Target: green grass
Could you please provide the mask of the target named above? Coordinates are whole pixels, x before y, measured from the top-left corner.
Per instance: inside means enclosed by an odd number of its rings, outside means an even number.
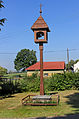
[[[16,75],[17,76],[21,75],[19,76],[24,77],[26,74],[26,72],[22,73],[17,73],[5,74],[3,78],[14,78],[15,77],[16,79]]]
[[[40,94],[38,93],[21,93],[12,95],[12,97],[7,98],[0,100],[0,118],[5,118],[3,117],[9,118],[13,118],[17,117],[15,118],[30,117],[46,117],[61,116],[70,114],[74,114],[79,113],[79,91],[75,90],[70,90],[66,91],[59,91],[58,93],[60,96],[60,102],[58,106],[22,106],[21,101],[22,98],[29,94]]]

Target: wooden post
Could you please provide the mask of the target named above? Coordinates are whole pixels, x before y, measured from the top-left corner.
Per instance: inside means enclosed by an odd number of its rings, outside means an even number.
[[[48,32],[50,32],[50,30],[48,26],[42,17],[41,13],[42,14],[41,4],[40,6],[40,15],[38,19],[36,21],[32,26],[31,29],[33,30],[34,34],[34,39],[35,43],[39,43],[40,57],[40,95],[44,95],[44,89],[43,76],[43,43],[47,43],[48,39]]]
[[[40,56],[40,95],[44,95],[44,89],[43,76],[43,43],[39,43]]]

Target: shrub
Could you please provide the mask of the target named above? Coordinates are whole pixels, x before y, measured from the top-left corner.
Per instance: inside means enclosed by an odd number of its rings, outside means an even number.
[[[52,75],[51,79],[50,77],[47,79],[45,79],[45,90],[51,91],[58,90],[58,91],[61,90],[66,90],[75,89],[79,89],[79,73],[74,73],[70,72],[68,73],[60,74],[56,74]]]
[[[15,80],[9,79],[11,80],[4,80],[2,79],[0,83],[0,93],[1,95],[14,94],[12,93],[27,92],[25,91],[30,92],[36,92],[40,90],[40,78],[37,74],[36,72],[35,74],[34,74],[31,76],[30,77],[26,75],[24,76],[23,77],[23,78]],[[50,91],[56,91],[63,90],[61,91],[66,90],[75,89],[79,90],[79,73],[74,73],[70,72],[66,73],[66,72],[63,74],[55,74],[51,76],[53,77],[45,78],[44,79],[44,86],[45,92]]]

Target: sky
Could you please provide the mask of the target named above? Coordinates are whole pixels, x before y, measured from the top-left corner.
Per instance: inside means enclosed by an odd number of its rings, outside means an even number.
[[[40,57],[39,52],[39,45],[34,43],[34,34],[31,29],[31,27],[40,15],[39,10],[40,12],[40,2],[42,5],[42,16],[52,32],[48,33],[48,43],[46,44],[44,44],[44,52],[43,57],[44,61],[65,61],[67,64],[67,47],[69,50],[69,60],[73,59],[74,60],[79,59],[79,15],[79,0],[3,0],[5,8],[0,9],[0,18],[6,18],[7,20],[2,28],[1,32],[0,33],[0,66],[1,66],[8,69],[10,71],[15,71],[14,68],[14,61],[18,52],[23,49],[28,49],[36,51],[37,60],[39,61]]]

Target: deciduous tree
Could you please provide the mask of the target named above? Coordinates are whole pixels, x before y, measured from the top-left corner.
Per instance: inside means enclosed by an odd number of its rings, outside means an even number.
[[[3,18],[1,19],[0,17],[0,25],[3,26],[6,19],[7,18]],[[4,2],[1,0],[0,0],[0,9],[5,7],[4,6],[2,3]],[[1,31],[1,27],[0,29]]]
[[[0,66],[0,77],[1,77],[5,74],[7,73],[7,69]]]
[[[74,62],[74,60],[70,60],[68,65],[67,63],[66,66],[66,70],[68,70],[69,68],[69,70],[75,66],[73,65],[79,61],[79,59],[75,60]]]
[[[15,69],[18,71],[23,70],[21,71],[26,70],[24,69],[32,65],[37,62],[36,53],[36,52],[32,50],[31,52],[29,49],[23,49],[19,52],[18,53],[14,61]]]

